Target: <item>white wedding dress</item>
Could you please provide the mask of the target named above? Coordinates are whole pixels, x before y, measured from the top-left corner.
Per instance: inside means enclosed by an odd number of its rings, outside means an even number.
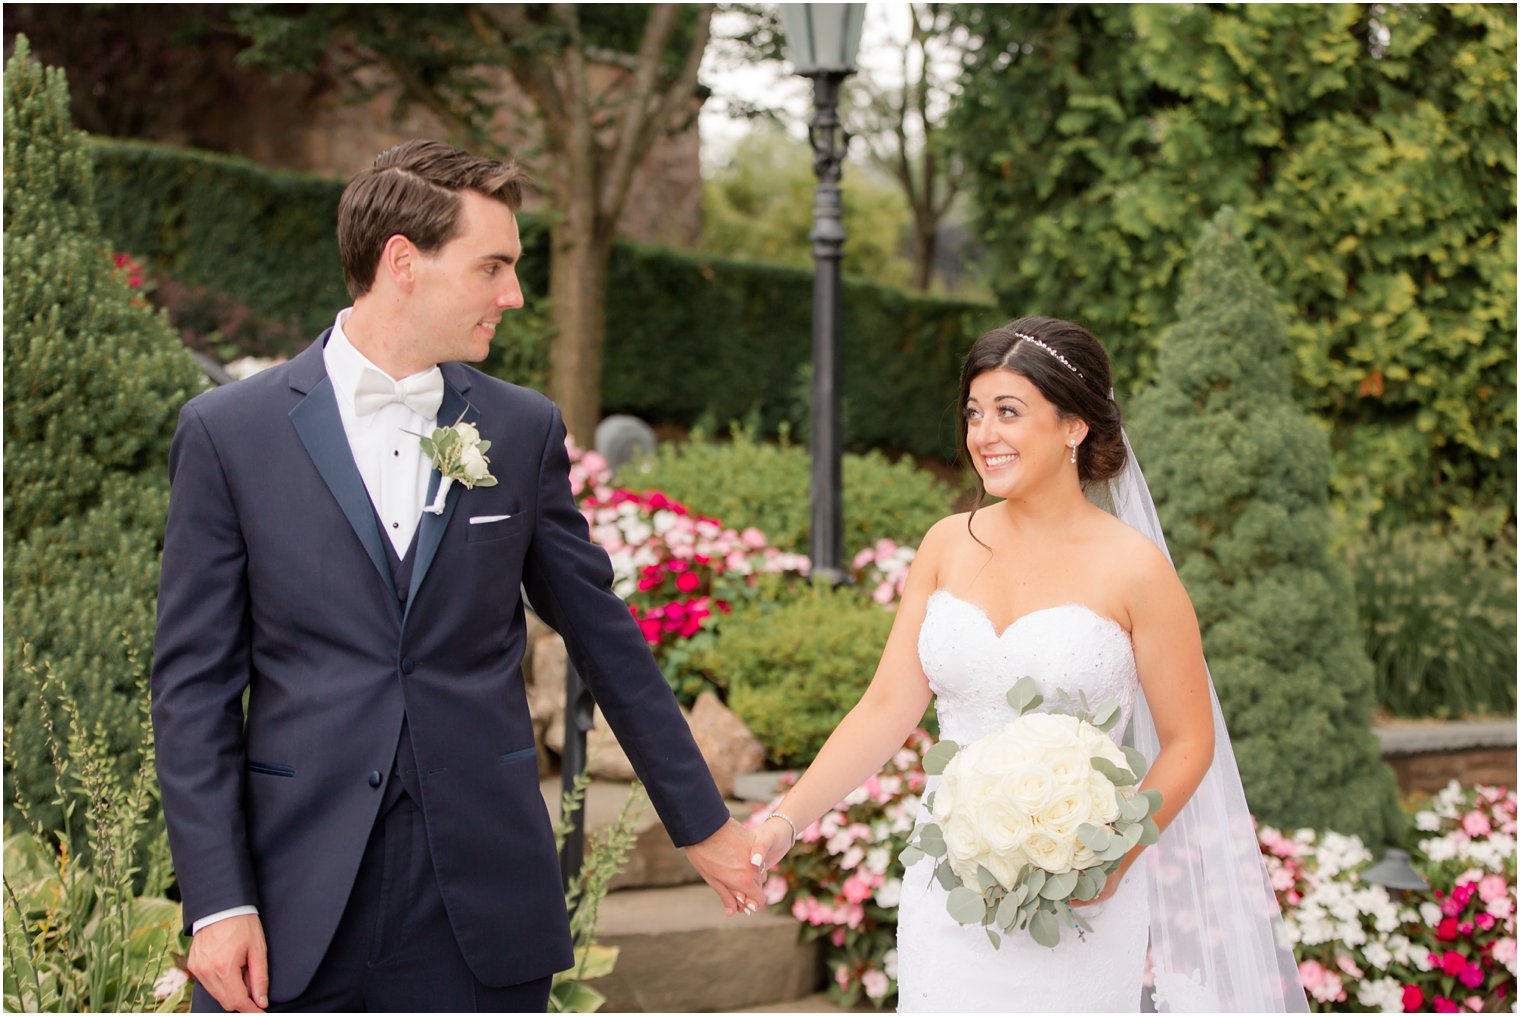
[[[1078,909],[1091,929],[1083,939],[1063,920],[1060,942],[1054,950],[1040,945],[1025,933],[1006,934],[995,950],[982,927],[958,925],[946,911],[946,893],[931,877],[931,859],[923,859],[906,869],[898,915],[899,1012],[1140,1011],[1149,931],[1149,904],[1145,865],[1132,866],[1115,895],[1103,903]],[[1018,716],[1004,697],[1019,677],[1032,677],[1039,685],[1048,709],[1063,690],[1074,698],[1081,692],[1094,707],[1115,699],[1121,703],[1123,721],[1113,729],[1116,742],[1127,725],[1138,694],[1136,666],[1128,634],[1118,623],[1076,603],[1028,613],[999,633],[983,609],[942,589],[930,595],[918,645],[921,663],[935,696],[942,737],[964,745],[996,731]],[[919,823],[927,820],[927,810],[920,805]]]

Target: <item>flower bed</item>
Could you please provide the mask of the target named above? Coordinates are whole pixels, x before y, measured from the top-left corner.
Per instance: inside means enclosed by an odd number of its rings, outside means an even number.
[[[1329,831],[1258,829],[1262,850],[1312,1006],[1319,1011],[1513,1011],[1516,991],[1516,798],[1512,791],[1494,787],[1462,788],[1454,783],[1413,816],[1414,865],[1430,881],[1431,891],[1395,897],[1382,887],[1362,881],[1360,873],[1374,858],[1361,840]],[[800,923],[803,941],[825,939],[830,997],[847,1006],[866,999],[878,1006],[891,1006],[896,997],[896,907],[903,869],[897,858],[909,838],[925,779],[922,758],[934,741],[918,730],[883,770],[801,834],[798,842],[766,884],[767,902],[790,912]],[[751,824],[761,822],[777,801],[755,811]]]

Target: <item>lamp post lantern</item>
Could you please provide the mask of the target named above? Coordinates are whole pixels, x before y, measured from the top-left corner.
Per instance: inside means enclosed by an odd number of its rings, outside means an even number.
[[[810,550],[814,576],[836,585],[844,580],[842,538],[840,380],[840,265],[845,238],[839,182],[848,136],[838,123],[838,101],[843,80],[853,72],[863,23],[865,4],[782,4],[781,9],[788,53],[796,73],[813,80],[815,109],[809,127],[817,183],[810,235],[815,263],[812,328],[811,475],[812,516]]]

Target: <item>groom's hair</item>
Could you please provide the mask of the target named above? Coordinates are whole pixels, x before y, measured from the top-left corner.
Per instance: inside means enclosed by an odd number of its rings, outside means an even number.
[[[386,241],[394,235],[403,235],[426,254],[435,252],[457,235],[462,202],[458,192],[469,190],[499,201],[515,212],[520,208],[526,175],[515,165],[475,156],[438,141],[412,140],[379,154],[372,167],[351,179],[340,199],[338,214],[338,243],[345,279],[350,295],[356,298],[371,290]]]

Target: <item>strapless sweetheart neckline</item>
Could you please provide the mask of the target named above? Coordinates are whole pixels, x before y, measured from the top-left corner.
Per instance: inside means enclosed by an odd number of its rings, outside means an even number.
[[[946,588],[940,587],[930,595],[929,600],[942,596],[975,612],[985,621],[995,639],[1001,639],[1024,622],[1039,615],[1070,609],[1074,609],[1085,613],[1102,623],[1113,626],[1130,639],[1130,633],[1116,620],[1100,613],[1084,604],[1072,602],[1041,608],[1025,613],[999,630],[989,613],[977,603],[958,596]]]

